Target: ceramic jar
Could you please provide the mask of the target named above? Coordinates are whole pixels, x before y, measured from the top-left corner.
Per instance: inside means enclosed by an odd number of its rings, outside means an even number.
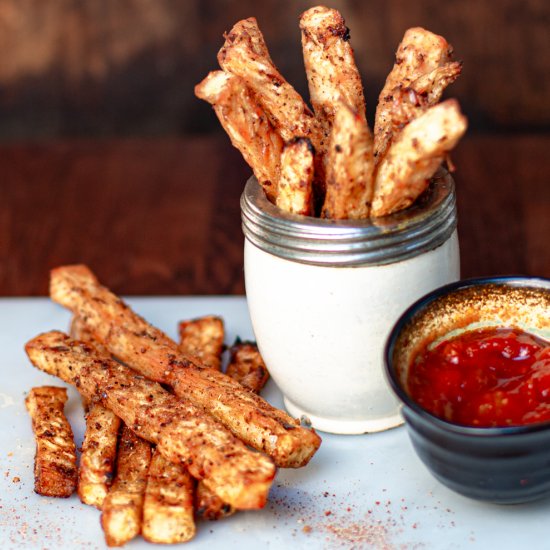
[[[247,300],[253,328],[259,348],[272,377],[282,392],[288,413],[296,417],[307,416],[316,429],[333,433],[356,434],[381,431],[402,423],[397,402],[386,382],[383,366],[383,347],[391,327],[404,310],[418,298],[435,288],[459,278],[459,254],[454,183],[448,173],[441,171],[433,179],[428,190],[415,205],[404,211],[382,218],[361,221],[320,219],[288,214],[269,202],[255,179],[248,181],[241,199],[242,222],[245,239],[245,279]]]

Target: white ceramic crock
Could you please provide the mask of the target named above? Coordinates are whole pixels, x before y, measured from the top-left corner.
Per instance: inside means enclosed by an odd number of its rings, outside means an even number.
[[[442,172],[433,179],[429,190],[417,204],[403,212],[373,221],[335,221],[291,215],[280,210],[268,201],[254,177],[248,181],[241,200],[243,227],[245,238],[245,280],[248,305],[254,332],[260,351],[273,378],[281,390],[289,413],[296,417],[307,416],[316,429],[339,434],[356,434],[386,430],[402,423],[397,402],[390,391],[383,373],[383,348],[390,329],[401,313],[416,299],[437,287],[459,278],[459,256],[454,185],[450,175]]]

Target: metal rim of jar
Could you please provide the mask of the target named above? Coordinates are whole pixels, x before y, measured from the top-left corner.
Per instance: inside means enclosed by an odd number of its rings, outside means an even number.
[[[263,251],[282,258],[297,262],[321,266],[340,267],[382,265],[405,260],[436,248],[445,242],[457,227],[456,200],[453,179],[447,171],[441,169],[434,175],[426,192],[409,208],[388,216],[366,220],[333,220],[296,215],[283,211],[270,202],[254,176],[248,180],[241,198],[241,212],[243,233],[248,241]]]

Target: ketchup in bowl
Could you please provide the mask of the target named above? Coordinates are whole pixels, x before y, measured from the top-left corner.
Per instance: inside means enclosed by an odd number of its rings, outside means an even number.
[[[483,427],[517,426],[550,420],[550,343],[518,329],[493,328],[469,331],[440,343],[434,347],[425,349],[415,357],[410,367],[407,381],[410,395],[414,401],[433,414],[448,421],[466,426]]]
[[[389,384],[402,403],[402,412],[410,439],[418,456],[434,476],[448,487],[466,496],[480,500],[506,504],[526,502],[550,495],[550,279],[510,276],[458,281],[437,289],[411,305],[397,321],[388,338],[385,350],[386,373]]]

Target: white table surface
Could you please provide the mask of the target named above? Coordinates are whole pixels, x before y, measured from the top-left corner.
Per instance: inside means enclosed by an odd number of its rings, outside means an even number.
[[[550,499],[524,505],[500,506],[476,502],[453,493],[435,480],[416,457],[404,426],[384,433],[358,436],[337,436],[324,434],[321,448],[307,467],[297,470],[279,470],[267,506],[261,511],[243,512],[218,522],[199,522],[195,540],[185,544],[187,548],[230,549],[288,548],[463,549],[515,549],[525,547],[530,550],[550,548],[549,525]],[[69,312],[43,298],[0,299],[0,549],[42,549],[105,548],[97,510],[81,504],[76,495],[68,499],[42,498],[33,492],[34,441],[29,418],[23,400],[31,387],[46,384],[65,384],[33,368],[22,349],[26,341],[43,331],[68,328]],[[240,297],[208,297],[164,298],[134,298],[127,300],[139,313],[175,338],[178,320],[211,313],[224,316],[229,344],[237,337],[253,339],[245,299]],[[77,392],[70,388],[66,412],[75,433],[77,445],[81,444],[84,426],[83,414]],[[282,406],[281,393],[271,381],[263,395],[275,405]],[[149,548],[153,546],[138,538],[128,544],[128,548]]]

